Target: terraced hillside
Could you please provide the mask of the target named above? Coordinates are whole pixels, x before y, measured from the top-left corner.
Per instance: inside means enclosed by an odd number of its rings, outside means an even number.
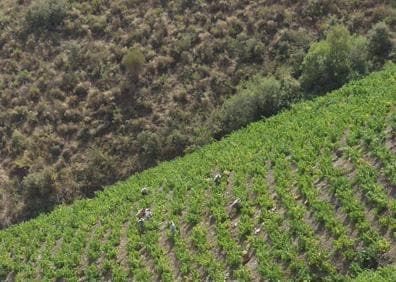
[[[359,46],[357,50],[334,61],[338,64],[353,58],[353,62],[316,84],[330,90],[338,88],[349,79],[377,70],[388,60],[396,61],[396,4],[394,0],[245,0],[241,1],[185,0],[89,0],[1,0],[0,8],[0,229],[52,210],[59,204],[71,203],[77,199],[93,197],[95,192],[159,163],[188,153],[230,132],[226,127],[239,128],[242,118],[226,126],[218,125],[217,116],[223,115],[221,108],[229,99],[238,95],[246,80],[257,74],[266,78],[276,78],[281,84],[282,95],[273,95],[271,110],[265,111],[265,115],[272,115],[280,106],[313,94],[307,92],[319,90],[310,84],[303,66],[304,59],[313,45],[324,40],[335,26],[341,25],[350,31],[351,37],[337,33],[342,45],[334,44],[343,55]],[[351,68],[359,67],[350,74],[344,72]]]
[[[374,74],[359,82],[353,83],[332,94],[296,106],[291,110],[262,122],[256,123],[220,142],[215,143],[192,154],[141,173],[99,194],[95,199],[78,201],[71,206],[59,208],[50,214],[0,232],[0,280],[17,281],[42,280],[74,281],[81,280],[145,281],[204,280],[282,280],[342,280],[357,276],[361,271],[396,264],[396,66],[391,66],[384,71]],[[144,208],[149,208],[153,215],[138,223],[137,214]]]

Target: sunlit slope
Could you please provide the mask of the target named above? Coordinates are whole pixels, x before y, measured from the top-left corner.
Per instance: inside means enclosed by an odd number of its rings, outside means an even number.
[[[266,121],[253,124],[222,141],[215,143],[187,156],[138,174],[98,195],[96,199],[80,201],[69,207],[60,208],[50,214],[0,232],[0,280],[13,279],[20,281],[65,279],[72,282],[81,279],[125,281],[187,280],[257,280],[261,278],[271,280],[300,280],[343,279],[355,276],[364,270],[396,263],[396,66],[391,66],[386,70],[349,85],[334,93],[309,102],[299,104],[292,109]],[[138,225],[136,214],[143,208],[150,208],[153,216]],[[142,193],[142,187],[148,187],[148,194]],[[214,181],[215,174],[221,175],[221,179]]]

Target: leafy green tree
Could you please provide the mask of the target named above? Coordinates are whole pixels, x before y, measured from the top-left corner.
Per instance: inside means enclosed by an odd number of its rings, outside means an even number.
[[[25,23],[28,30],[34,31],[51,30],[60,25],[63,21],[67,14],[67,4],[65,0],[42,0],[38,1],[29,8],[25,16]]]
[[[331,28],[327,34],[326,39],[313,44],[310,48],[307,55],[305,56],[302,68],[302,74],[300,78],[301,84],[306,93],[315,95],[322,94],[340,87],[348,81],[359,77],[367,73],[368,66],[367,59],[367,42],[363,37],[351,35],[344,26],[338,25]]]
[[[373,26],[373,28],[369,31],[368,38],[368,50],[373,62],[375,67],[379,67],[389,58],[393,48],[393,43],[391,39],[391,33],[388,27],[385,23],[381,22]]]
[[[256,75],[251,79],[241,84],[238,89],[238,93],[227,100],[225,102],[215,117],[217,126],[219,127],[218,131],[225,134],[242,127],[253,121],[257,120],[264,116],[265,117],[270,116],[279,111],[279,109],[287,105],[298,92],[299,86],[296,86],[295,81],[287,79],[279,80],[274,77],[265,77],[261,75]]]
[[[158,135],[154,132],[152,132],[148,130],[145,130],[138,134],[137,139],[137,144],[139,145],[140,151],[139,158],[139,162],[142,167],[147,167],[152,166],[156,164],[156,161],[161,151],[160,139]]]
[[[81,189],[84,194],[88,196],[92,196],[94,192],[104,186],[114,182],[117,176],[117,172],[116,159],[105,151],[95,147],[88,150],[86,158],[86,163],[77,173],[77,179],[82,183]]]
[[[22,189],[24,197],[30,199],[26,203],[25,209],[29,210],[34,213],[38,210],[48,210],[54,205],[55,201],[56,188],[55,185],[55,176],[54,171],[48,168],[46,168],[40,171],[29,173],[23,180],[22,183]]]

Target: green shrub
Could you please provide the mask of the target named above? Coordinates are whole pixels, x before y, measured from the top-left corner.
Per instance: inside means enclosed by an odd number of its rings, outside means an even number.
[[[164,141],[166,146],[162,149],[161,153],[170,158],[180,155],[184,152],[185,148],[190,144],[190,142],[188,134],[178,129],[173,129],[165,139]]]
[[[312,37],[306,29],[300,28],[299,30],[287,29],[280,32],[279,40],[272,46],[269,47],[273,50],[273,52],[276,57],[276,61],[278,61],[284,65],[292,66],[292,70],[293,74],[297,77],[301,75],[301,65],[313,39]]]
[[[396,279],[396,267],[394,264],[393,266],[389,266],[381,268],[375,271],[371,270],[366,270],[363,272],[356,278],[352,281],[360,282],[381,281],[395,281]]]
[[[122,60],[122,64],[128,73],[135,77],[136,76],[141,72],[145,63],[145,57],[141,50],[140,50],[136,48],[132,48],[128,50],[128,51],[124,56]]]
[[[81,189],[84,194],[88,196],[92,196],[94,192],[98,190],[103,187],[112,183],[116,180],[117,176],[117,170],[116,159],[105,151],[98,148],[91,148],[88,152],[86,158],[86,162],[84,166],[78,171],[77,176],[78,179],[82,185]]]
[[[237,36],[237,39],[229,39],[227,47],[232,56],[236,58],[239,63],[253,63],[262,62],[265,51],[265,44],[260,41],[254,38],[249,37],[247,34],[242,33]]]
[[[137,135],[137,142],[139,149],[140,147],[139,161],[139,165],[142,167],[147,167],[155,165],[161,151],[161,144],[159,136],[155,133],[148,130],[144,130]]]
[[[20,154],[26,149],[27,145],[27,138],[21,132],[16,129],[15,129],[12,134],[11,138],[12,152],[15,154]]]
[[[176,41],[175,44],[174,48],[176,53],[181,54],[182,52],[190,49],[192,45],[193,39],[193,35],[189,33],[186,33],[182,34],[181,38]]]
[[[77,85],[78,83],[78,77],[76,73],[72,72],[67,72],[69,73],[64,73],[62,77],[61,85],[60,85],[62,90],[68,92],[72,91]]]
[[[367,43],[365,39],[361,37],[351,35],[345,27],[339,25],[331,28],[327,35],[326,39],[312,45],[304,59],[302,70],[302,74],[300,78],[302,86],[306,93],[315,95],[322,94],[340,87],[348,81],[359,77],[367,73],[368,64],[367,63]]]
[[[51,208],[55,202],[56,189],[55,186],[55,174],[50,168],[46,168],[40,171],[30,173],[23,178],[22,185],[22,191],[25,199],[29,199],[24,203],[28,203],[25,208],[33,212],[39,210],[43,211],[47,210]]]
[[[28,10],[25,16],[25,22],[28,29],[32,31],[52,30],[61,24],[66,16],[67,12],[67,5],[65,0],[41,0],[31,6]]]
[[[297,94],[295,83],[286,79],[281,81],[273,77],[264,77],[261,75],[256,75],[251,79],[241,84],[238,89],[238,93],[227,100],[225,102],[215,117],[216,125],[220,128],[214,130],[219,131],[220,135],[226,134],[242,127],[253,121],[257,120],[262,117],[267,117],[272,115],[279,111],[279,109],[288,104],[289,101],[293,99],[292,97]]]
[[[226,133],[242,127],[257,118],[257,107],[255,103],[255,97],[250,95],[237,95],[232,97],[226,101],[220,110],[219,116],[220,122],[220,127],[222,132]]]
[[[25,192],[30,194],[32,196],[46,195],[51,192],[52,187],[54,178],[50,170],[46,169],[41,171],[32,173],[27,175],[23,180],[22,185],[23,183],[23,187],[27,190]]]
[[[89,25],[92,32],[99,34],[103,33],[105,31],[107,24],[107,18],[104,14],[104,16],[95,16],[91,15],[88,19]]]
[[[368,50],[371,57],[375,66],[379,67],[389,58],[393,48],[393,44],[391,39],[392,35],[388,27],[385,23],[381,22],[373,27],[369,32],[368,37]]]
[[[31,76],[30,72],[26,70],[23,70],[17,74],[16,77],[16,82],[20,85],[26,84],[31,81]]]
[[[309,16],[313,18],[320,18],[332,13],[335,13],[337,10],[337,1],[331,0],[308,0],[305,8],[304,13],[305,16]]]

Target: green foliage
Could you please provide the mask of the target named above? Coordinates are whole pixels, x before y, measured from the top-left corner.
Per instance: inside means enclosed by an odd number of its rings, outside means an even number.
[[[141,162],[144,166],[151,165],[155,164],[155,160],[160,152],[161,151],[160,142],[158,135],[156,133],[149,131],[143,131],[137,135],[137,142],[140,146],[141,150],[140,154]]]
[[[229,49],[231,54],[237,58],[239,63],[246,63],[259,62],[263,60],[265,49],[265,45],[261,42],[255,38],[251,38],[247,35],[241,32],[236,38],[231,40],[229,44]]]
[[[27,193],[32,195],[39,194],[37,195],[42,194],[46,195],[50,192],[53,181],[53,177],[51,171],[45,170],[40,172],[34,173],[32,173],[25,177],[23,181],[23,186]]]
[[[17,130],[14,130],[11,137],[11,141],[13,152],[18,155],[19,154],[21,154],[27,146],[28,142],[27,138],[22,133]]]
[[[304,14],[317,18],[323,17],[330,13],[335,11],[336,9],[337,1],[331,0],[308,0],[307,6],[305,10],[304,9]]]
[[[382,281],[395,281],[396,279],[396,266],[390,266],[386,267],[382,267],[376,271],[368,271],[370,270],[365,271],[353,280],[355,282],[361,282]]]
[[[368,34],[368,50],[371,57],[375,66],[380,66],[389,58],[393,48],[392,36],[390,31],[388,27],[384,22],[380,22],[371,29]]]
[[[25,208],[31,212],[35,212],[39,206],[43,210],[47,210],[52,207],[55,201],[54,195],[56,195],[56,189],[54,184],[55,178],[54,172],[49,169],[43,169],[45,170],[30,173],[23,178],[22,185],[22,189],[24,197],[29,198],[28,204]]]
[[[289,29],[281,31],[280,34],[279,40],[277,41],[273,51],[279,61],[283,63],[286,66],[291,66],[291,67],[296,78],[300,75],[301,69],[301,65],[303,61],[305,55],[311,44],[313,40],[312,35],[309,34],[306,29],[302,28],[298,30],[289,30]]]
[[[142,70],[145,63],[145,57],[141,50],[137,48],[130,48],[124,56],[122,60],[122,64],[129,74],[135,77],[139,75],[139,74]]]
[[[341,86],[351,79],[355,79],[367,73],[368,69],[367,45],[366,40],[362,37],[351,35],[345,27],[339,25],[331,28],[327,34],[326,39],[312,45],[304,59],[302,69],[301,84],[306,93],[315,95],[322,94],[335,89]]]
[[[261,75],[257,75],[249,80],[241,84],[237,94],[226,100],[215,118],[218,124],[218,127],[223,134],[228,133],[234,130],[242,127],[253,121],[257,120],[262,117],[267,117],[277,112],[283,107],[287,105],[293,98],[298,96],[298,87],[292,87],[292,85],[295,81],[286,79],[281,81],[273,77],[265,77]]]
[[[98,186],[101,187],[108,185],[114,182],[116,178],[117,174],[117,168],[115,159],[106,152],[101,150],[97,148],[91,148],[88,152],[86,162],[84,166],[80,170],[77,176],[79,180],[84,185],[80,188],[84,194],[90,196],[94,193]]]
[[[39,0],[34,3],[29,8],[25,16],[25,24],[28,29],[33,32],[37,32],[45,30],[52,30],[59,26],[63,21],[67,14],[68,8],[66,0]]]

